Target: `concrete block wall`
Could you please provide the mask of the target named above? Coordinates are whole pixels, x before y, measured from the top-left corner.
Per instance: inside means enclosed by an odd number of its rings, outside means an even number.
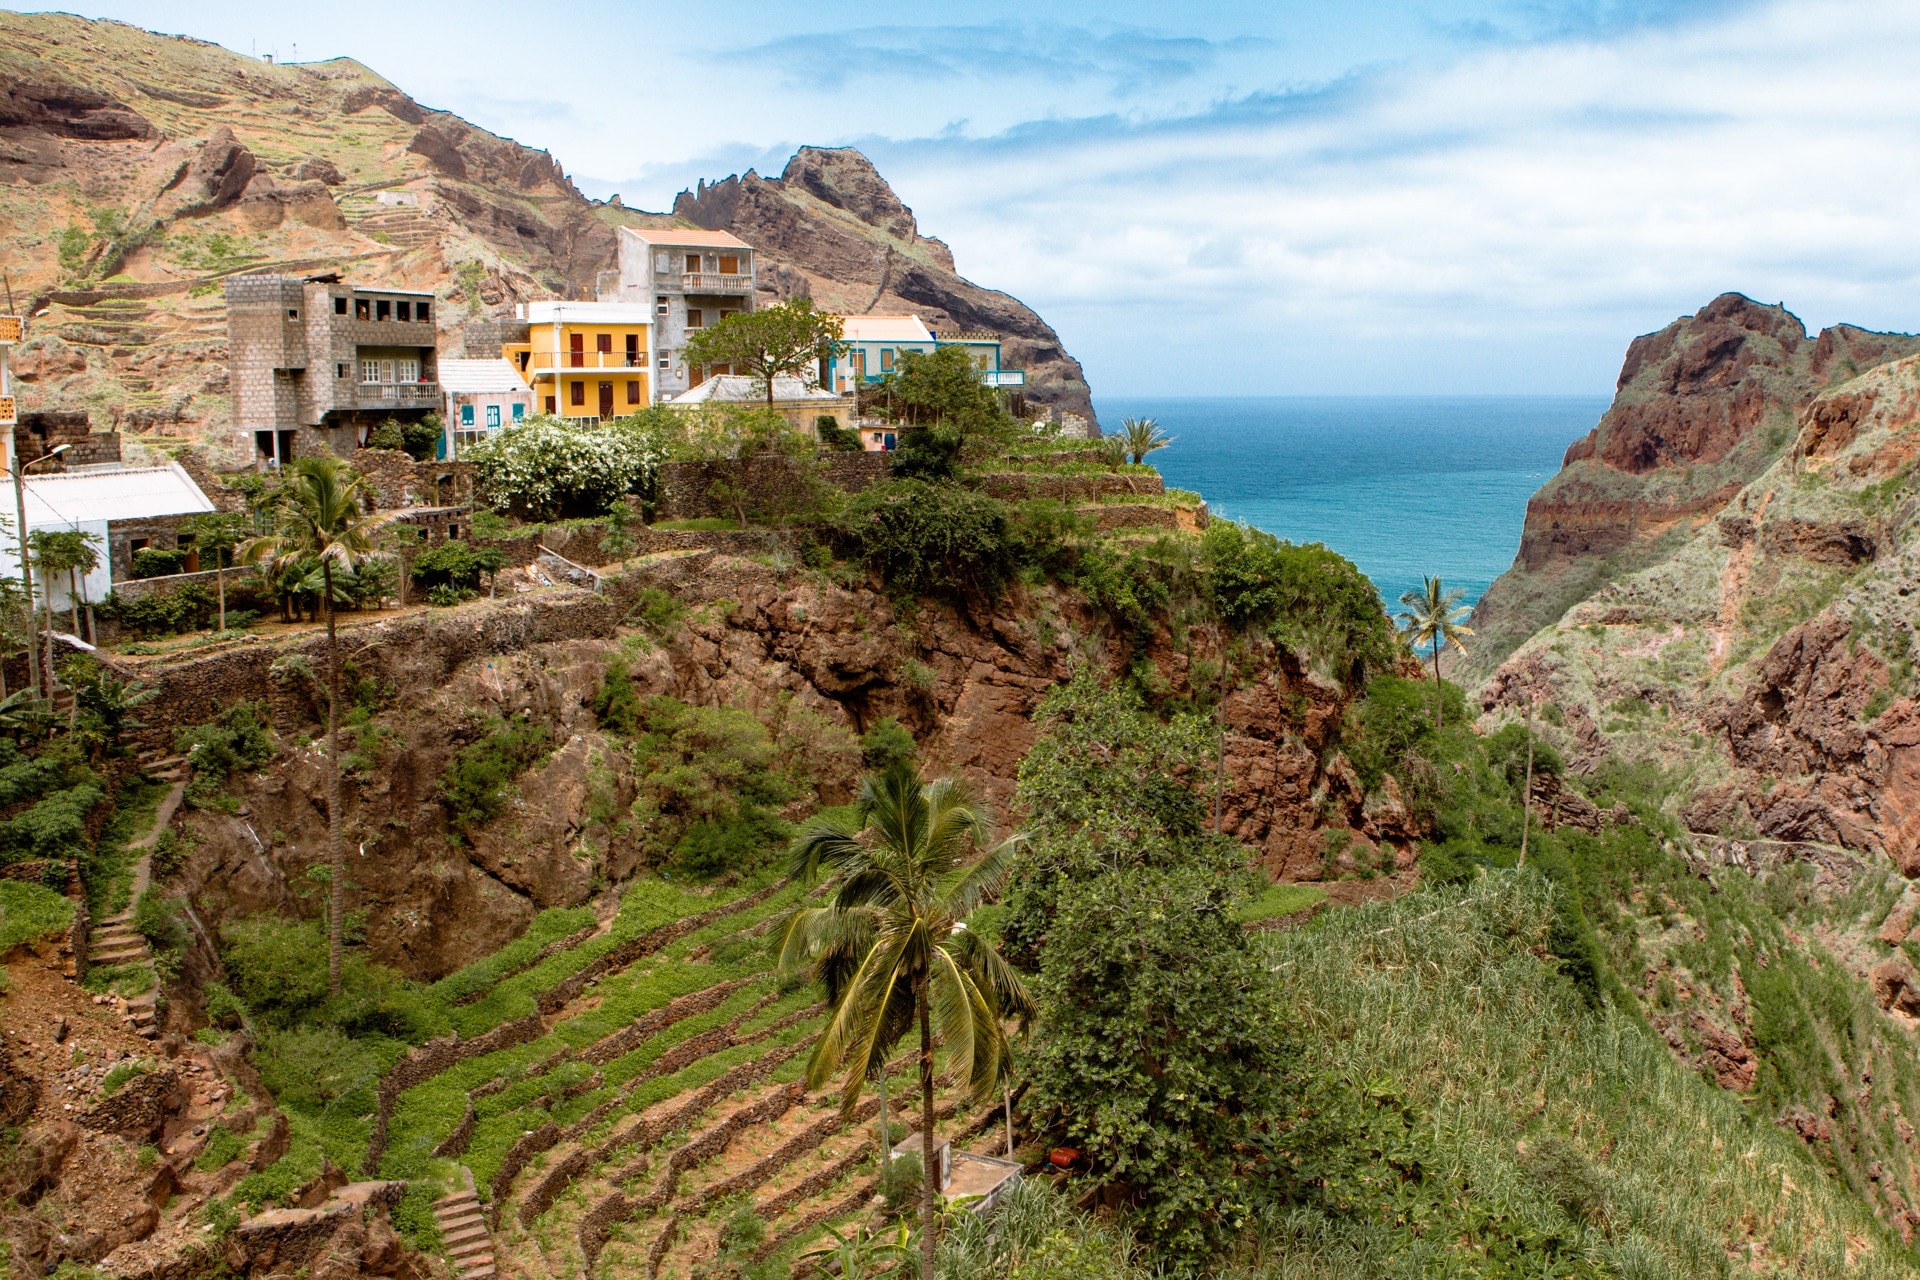
[[[251,445],[251,433],[258,430],[291,430],[297,425],[298,401],[296,377],[308,367],[306,331],[302,318],[307,308],[303,283],[295,277],[260,274],[228,277],[224,283],[229,344],[230,380],[236,429]]]

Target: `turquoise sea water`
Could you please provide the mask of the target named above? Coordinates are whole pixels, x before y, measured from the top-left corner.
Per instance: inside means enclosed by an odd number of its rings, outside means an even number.
[[[1199,491],[1216,514],[1249,523],[1292,542],[1322,542],[1354,561],[1374,581],[1389,609],[1425,575],[1439,575],[1473,602],[1515,557],[1528,498],[1557,470],[1567,445],[1594,426],[1609,401],[1606,396],[1446,397],[1096,398],[1096,408],[1105,429],[1116,432],[1123,417],[1154,417],[1177,442],[1152,456],[1170,486]]]

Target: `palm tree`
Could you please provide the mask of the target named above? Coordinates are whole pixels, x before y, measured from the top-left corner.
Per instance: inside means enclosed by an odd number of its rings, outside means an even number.
[[[935,1126],[933,1054],[936,1024],[952,1078],[967,1081],[978,1101],[994,1095],[1009,1066],[1005,1018],[1028,1016],[1033,1006],[1018,976],[992,946],[965,928],[964,919],[976,906],[998,894],[1024,834],[993,843],[989,817],[958,781],[946,779],[925,783],[904,762],[863,781],[852,824],[816,817],[790,850],[790,873],[804,884],[825,868],[837,878],[837,890],[826,907],[796,909],[786,920],[781,936],[781,968],[790,973],[806,965],[824,985],[833,1011],[808,1064],[808,1085],[816,1089],[844,1067],[843,1111],[851,1113],[865,1082],[884,1066],[887,1050],[915,1028],[919,1029],[922,1151],[930,1154]],[[935,1177],[923,1177],[921,1280],[933,1278]],[[962,866],[964,854],[983,848],[978,860]]]
[[[1436,727],[1442,726],[1442,688],[1438,662],[1440,651],[1450,644],[1464,655],[1467,651],[1461,637],[1473,635],[1473,631],[1462,622],[1471,609],[1459,603],[1465,593],[1464,588],[1445,591],[1440,577],[1423,577],[1423,590],[1404,592],[1400,601],[1407,608],[1395,616],[1406,624],[1403,634],[1414,649],[1430,644],[1436,691]]]
[[[1147,454],[1172,444],[1176,438],[1162,434],[1157,420],[1150,418],[1128,418],[1122,420],[1122,438],[1126,450],[1135,464],[1143,463]]]
[[[240,544],[236,558],[243,563],[268,562],[275,573],[283,573],[307,562],[318,562],[322,574],[321,608],[325,611],[328,697],[327,803],[331,873],[329,889],[329,991],[338,995],[341,984],[346,867],[341,827],[339,711],[340,685],[332,578],[337,569],[351,575],[355,566],[373,553],[372,518],[363,512],[363,478],[338,457],[323,455],[295,460],[278,492],[272,511],[273,531]]]

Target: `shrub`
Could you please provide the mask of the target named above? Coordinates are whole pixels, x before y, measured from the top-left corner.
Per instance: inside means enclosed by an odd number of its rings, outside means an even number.
[[[89,778],[72,786],[48,793],[31,807],[0,825],[0,855],[7,855],[5,860],[40,858],[67,860],[82,857],[91,850],[87,827],[89,817],[105,797],[99,784]]]
[[[180,905],[177,900],[166,897],[156,890],[150,888],[141,894],[135,905],[132,920],[133,928],[146,938],[156,952],[172,952],[184,949],[190,941],[186,927],[180,917]]]
[[[325,1002],[328,996],[327,940],[319,921],[291,920],[262,915],[238,921],[222,927],[223,957],[232,994],[248,1008],[277,1025],[293,1025]]]
[[[634,686],[626,661],[616,660],[609,664],[600,686],[589,705],[602,729],[628,735],[639,732],[641,725],[642,702]]]
[[[503,722],[496,719],[489,722],[490,730],[486,736],[456,752],[441,780],[441,793],[455,828],[468,830],[485,824],[505,811],[512,779],[546,754],[551,740],[545,727],[522,720]]]
[[[1232,521],[1214,520],[1201,537],[1202,558],[1215,609],[1229,625],[1261,629],[1288,648],[1321,658],[1335,676],[1358,684],[1368,672],[1391,671],[1398,656],[1397,641],[1373,584],[1349,561],[1319,544],[1297,546]]]
[[[477,546],[471,542],[458,539],[449,539],[439,545],[414,557],[410,565],[410,576],[416,584],[429,589],[444,585],[467,591],[476,590],[483,574],[490,578],[506,565],[506,555],[497,548]]]
[[[393,418],[386,419],[371,430],[366,444],[368,448],[397,450],[405,452],[416,461],[430,460],[438,454],[443,434],[443,420],[438,413],[429,413],[421,419],[402,422]]]
[[[128,1060],[120,1063],[109,1070],[102,1083],[102,1091],[110,1096],[136,1077],[148,1073],[151,1067],[140,1061]]]
[[[194,775],[186,790],[186,800],[196,807],[219,807],[223,785],[235,773],[261,769],[273,756],[276,745],[263,708],[248,702],[235,703],[211,723],[176,730],[175,748],[188,758]]]
[[[133,552],[131,562],[133,578],[140,579],[180,574],[185,570],[189,555],[187,550],[146,547]]]
[[[206,1144],[194,1161],[194,1167],[199,1171],[209,1173],[223,1168],[246,1151],[247,1141],[243,1136],[216,1124],[210,1133]]]
[[[958,470],[965,438],[959,429],[943,425],[933,425],[905,430],[899,436],[898,445],[889,459],[890,472],[897,478],[933,481],[951,481]]]
[[[880,575],[894,591],[910,596],[997,594],[1016,568],[1012,533],[1006,505],[988,496],[951,485],[914,480],[898,480],[872,486],[849,500],[840,521],[840,530],[857,556]]]
[[[600,514],[613,502],[651,480],[654,469],[666,450],[646,432],[616,425],[590,429],[574,426],[547,415],[535,415],[519,426],[511,426],[464,450],[464,458],[476,464],[476,480],[480,491],[496,509],[506,509],[523,518],[542,519]]]
[[[860,738],[864,765],[868,771],[882,774],[897,764],[912,764],[917,758],[917,744],[909,731],[901,725],[895,717],[887,716],[875,722]]]
[[[818,415],[815,422],[816,432],[823,447],[836,451],[857,452],[863,450],[858,431],[841,427],[832,415]]]
[[[897,1219],[911,1219],[920,1209],[924,1176],[924,1158],[911,1155],[897,1155],[881,1172],[879,1180],[887,1215]]]
[[[168,590],[125,599],[113,591],[96,607],[98,615],[142,637],[153,638],[205,629],[218,614],[218,600],[213,590],[196,580]],[[234,592],[229,589],[229,620],[232,624]]]
[[[777,809],[792,799],[797,790],[779,767],[777,746],[763,721],[743,709],[731,707],[692,707],[668,696],[646,698],[639,711],[640,732],[632,745],[642,795],[633,808],[649,858],[701,877],[754,867],[791,834],[791,827],[778,816]]]

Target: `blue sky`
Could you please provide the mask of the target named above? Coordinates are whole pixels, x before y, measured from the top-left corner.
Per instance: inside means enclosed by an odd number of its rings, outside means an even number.
[[[970,279],[1017,294],[1052,321],[1100,394],[1574,392],[1610,391],[1626,342],[1729,289],[1787,304],[1808,322],[1920,330],[1920,238],[1911,231],[1920,187],[1920,7],[1909,0],[1444,0],[1398,4],[1151,4],[786,5],[734,0],[692,6],[588,0],[542,9],[487,0],[294,6],[203,0],[190,4],[114,0],[78,10],[292,60],[352,55],[432,105],[556,154],[586,192],[661,209],[679,188],[754,166],[769,174],[801,143],[862,146]]]

